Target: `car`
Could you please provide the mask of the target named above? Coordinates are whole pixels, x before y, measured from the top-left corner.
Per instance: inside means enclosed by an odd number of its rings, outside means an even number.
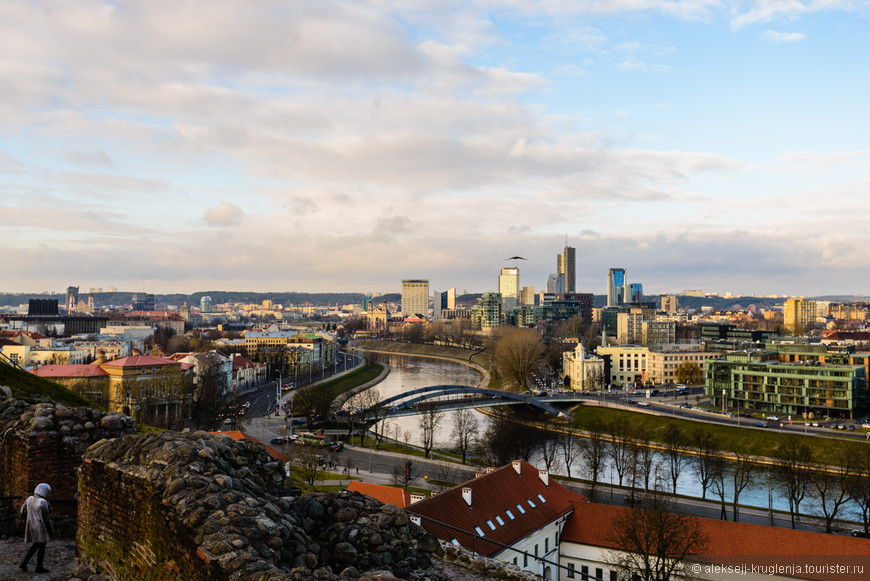
[[[769,416],[765,418],[770,421],[775,421],[773,422],[779,421],[779,418],[776,416]]]
[[[746,418],[751,418],[752,416],[752,414],[748,412],[742,412],[738,415],[741,417]]]
[[[818,421],[814,421],[810,423],[811,428],[812,427],[820,427],[820,423]]]
[[[304,419],[300,418],[295,418],[291,420],[292,425],[302,425],[306,423]]]
[[[754,425],[756,427],[767,427],[767,424],[764,422],[758,421],[760,422],[755,422]]]
[[[856,429],[855,425],[848,425],[847,428],[848,431],[855,431]]]
[[[270,443],[276,445],[288,444],[290,441],[289,437],[285,436],[278,436],[280,437],[271,438]]]
[[[650,403],[646,401],[639,401],[638,404],[639,406],[648,407],[650,406]]]
[[[855,530],[851,530],[851,536],[855,537],[866,538],[870,538],[870,534],[863,530],[859,529]]]
[[[340,452],[343,450],[344,446],[343,442],[339,441],[334,444],[333,445],[331,449],[334,452]]]
[[[652,396],[656,396],[660,393],[658,389],[653,389],[650,391],[650,395]]]

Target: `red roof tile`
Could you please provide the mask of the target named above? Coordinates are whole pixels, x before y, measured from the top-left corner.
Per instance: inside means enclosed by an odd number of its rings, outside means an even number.
[[[153,356],[131,356],[105,362],[101,365],[104,367],[139,367],[161,365],[174,365],[176,362],[166,358]]]
[[[61,378],[84,377],[99,377],[109,375],[99,365],[91,364],[81,365],[77,364],[65,365],[50,364],[31,371],[35,375],[45,378]]]
[[[842,581],[843,575],[819,566],[834,561],[843,565],[865,564],[865,571],[870,571],[870,540],[841,535],[805,531],[696,517],[709,542],[706,554],[698,557],[701,561],[727,565],[757,564],[766,567],[773,565],[779,566],[816,564],[818,569],[810,574],[806,571],[796,577],[824,581]],[[612,549],[620,549],[608,539],[611,523],[631,509],[624,507],[584,502],[574,503],[575,511],[568,519],[561,535],[561,541]]]
[[[401,508],[403,508],[410,504],[410,493],[400,488],[357,481],[352,481],[346,490],[358,492],[387,504],[393,504]]]
[[[465,546],[471,548],[484,556],[493,556],[504,550],[501,546],[478,539],[473,541],[470,536],[428,520],[433,519],[472,534],[478,534],[474,528],[478,526],[486,538],[505,545],[512,545],[546,525],[574,511],[571,501],[583,501],[582,496],[565,488],[549,477],[547,485],[541,480],[538,469],[525,461],[519,460],[519,475],[512,464],[503,467],[416,503],[409,508],[410,512],[425,517],[421,524],[431,533],[443,540],[455,539]],[[471,506],[463,498],[463,488],[471,489]],[[489,526],[488,522],[493,523],[495,529]],[[497,516],[504,524],[498,523]]]

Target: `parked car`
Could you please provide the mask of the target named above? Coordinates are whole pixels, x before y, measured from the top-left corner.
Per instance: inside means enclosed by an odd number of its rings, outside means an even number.
[[[820,423],[818,421],[814,421],[810,423],[811,428],[812,427],[820,427]]]
[[[340,452],[343,450],[344,446],[343,442],[340,441],[333,444],[332,448],[331,448],[333,452]]]
[[[760,422],[755,422],[754,426],[757,427],[767,427],[767,424],[764,422],[758,421]]]
[[[866,531],[859,529],[855,530],[851,530],[851,536],[855,537],[866,538],[870,538],[870,533],[869,535]]]
[[[854,425],[848,425],[847,428],[848,431],[854,431],[856,430],[856,426]]]

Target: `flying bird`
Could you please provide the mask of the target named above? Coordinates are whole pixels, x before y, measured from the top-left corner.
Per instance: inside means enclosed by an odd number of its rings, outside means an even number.
[[[519,256],[514,256],[512,257],[504,259],[507,260],[516,260],[518,259],[523,260],[527,260],[523,257]]]

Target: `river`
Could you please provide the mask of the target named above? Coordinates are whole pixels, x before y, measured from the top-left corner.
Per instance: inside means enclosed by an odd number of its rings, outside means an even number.
[[[443,384],[478,386],[482,375],[471,367],[458,363],[439,359],[390,354],[369,354],[368,356],[391,365],[391,372],[377,387],[382,399],[422,387]],[[767,508],[770,502],[775,510],[788,511],[788,502],[783,493],[768,488],[768,468],[758,467],[754,480],[740,495],[740,504]],[[382,428],[387,437],[419,446],[421,445],[419,415],[389,419]],[[677,494],[701,498],[701,487],[693,473],[694,459],[689,457],[678,479]],[[446,412],[435,434],[435,446],[446,449],[452,448],[451,433],[453,429],[453,420],[450,412]],[[604,489],[612,482],[616,485],[618,478],[608,465],[602,473],[600,483]],[[490,422],[488,416],[474,411],[482,434]],[[660,470],[665,480],[663,488],[670,492],[671,486],[666,465],[662,463]],[[551,471],[556,474],[565,475],[564,465],[558,458]],[[811,512],[812,501],[808,498],[801,503],[801,513]],[[577,476],[578,468],[582,463],[582,458],[572,466],[572,475]],[[543,467],[544,463],[539,456],[529,459],[534,464]],[[712,492],[708,488],[707,499],[716,499]],[[843,514],[847,518],[854,518],[852,514]],[[729,475],[725,485],[732,483]],[[731,492],[729,487],[728,499],[730,503]]]

